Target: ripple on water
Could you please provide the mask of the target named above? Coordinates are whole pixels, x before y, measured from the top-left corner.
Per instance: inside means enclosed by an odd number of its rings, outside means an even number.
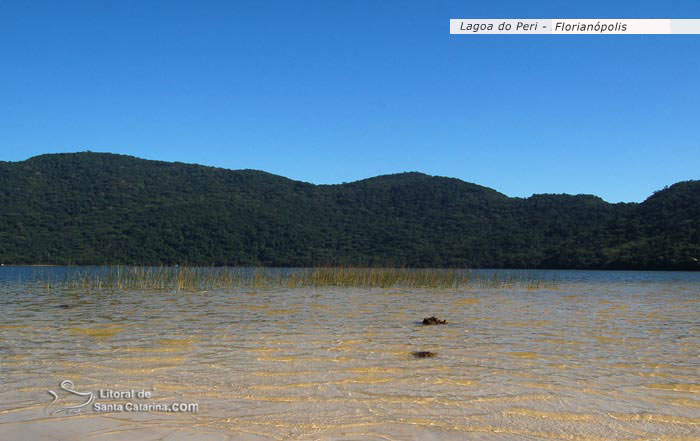
[[[0,326],[0,368],[16,390],[2,394],[3,408],[19,408],[34,400],[36,394],[68,377],[82,388],[123,384],[125,388],[152,388],[160,399],[186,397],[206,409],[195,416],[180,415],[182,425],[233,428],[279,439],[323,438],[325,434],[373,433],[385,439],[407,439],[424,429],[427,438],[453,433],[453,439],[476,438],[509,440],[700,439],[700,386],[697,382],[698,315],[697,285],[688,284],[633,287],[622,284],[583,283],[567,285],[558,290],[471,290],[467,292],[351,289],[207,292],[195,294],[144,295],[136,292],[120,292],[118,301],[105,294],[92,304],[88,316],[76,308],[66,311],[66,319],[55,326],[47,326],[56,316],[55,299],[16,300],[2,305],[14,321]],[[433,313],[449,321],[446,327],[419,327],[416,322]],[[420,349],[439,353],[435,359],[416,360],[409,354]],[[119,415],[125,425],[136,424],[133,415]],[[91,323],[87,316],[110,323]]]
[[[77,336],[83,335],[95,338],[96,339],[109,339],[122,332],[127,328],[124,324],[107,324],[91,327],[72,327],[68,329],[69,334]]]
[[[672,383],[657,383],[655,384],[647,384],[642,386],[643,388],[648,389],[653,389],[671,391],[682,392],[694,394],[700,394],[700,384],[694,384]]]

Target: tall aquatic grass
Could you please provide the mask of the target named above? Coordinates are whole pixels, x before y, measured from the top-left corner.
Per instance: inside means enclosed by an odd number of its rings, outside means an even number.
[[[114,266],[68,272],[58,279],[35,277],[34,286],[50,289],[61,289],[91,291],[98,290],[148,290],[193,292],[237,288],[262,289],[346,287],[353,288],[391,288],[456,290],[479,288],[509,288],[532,289],[555,287],[558,282],[546,273],[540,272],[497,270],[490,271],[476,270],[386,268],[326,267],[294,269],[209,267],[160,267]]]

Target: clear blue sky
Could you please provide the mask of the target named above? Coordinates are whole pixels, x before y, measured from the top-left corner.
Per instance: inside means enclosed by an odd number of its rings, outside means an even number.
[[[700,179],[700,36],[449,36],[449,18],[700,18],[699,0],[649,1],[411,1],[407,0],[211,1],[0,1],[0,160],[13,161],[44,153],[89,150],[129,154],[145,158],[196,163],[231,168],[255,168],[313,183],[339,183],[387,173],[414,171],[454,177],[492,187],[511,196],[528,196],[534,193],[592,193],[611,201],[641,201],[653,191],[680,180]]]

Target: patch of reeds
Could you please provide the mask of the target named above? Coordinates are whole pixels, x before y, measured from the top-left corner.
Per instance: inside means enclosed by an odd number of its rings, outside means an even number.
[[[115,266],[69,271],[59,278],[39,277],[33,282],[34,286],[47,288],[89,291],[98,290],[138,290],[183,291],[193,292],[226,289],[246,288],[255,289],[312,288],[344,287],[353,288],[393,288],[454,290],[480,288],[506,288],[537,289],[557,286],[557,282],[546,273],[539,271],[423,269],[387,268],[324,267],[293,269],[261,268],[202,267],[164,267]]]

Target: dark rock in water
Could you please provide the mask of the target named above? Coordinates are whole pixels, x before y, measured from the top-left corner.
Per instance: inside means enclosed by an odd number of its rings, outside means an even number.
[[[62,304],[57,306],[60,308],[62,308],[67,309],[65,308],[70,308],[71,306],[67,304]]]
[[[411,354],[416,358],[432,358],[436,356],[437,354],[433,352],[427,351],[416,351]]]
[[[430,316],[432,317],[424,318],[422,323],[425,325],[443,325],[447,324],[447,320],[441,320],[434,316]]]

